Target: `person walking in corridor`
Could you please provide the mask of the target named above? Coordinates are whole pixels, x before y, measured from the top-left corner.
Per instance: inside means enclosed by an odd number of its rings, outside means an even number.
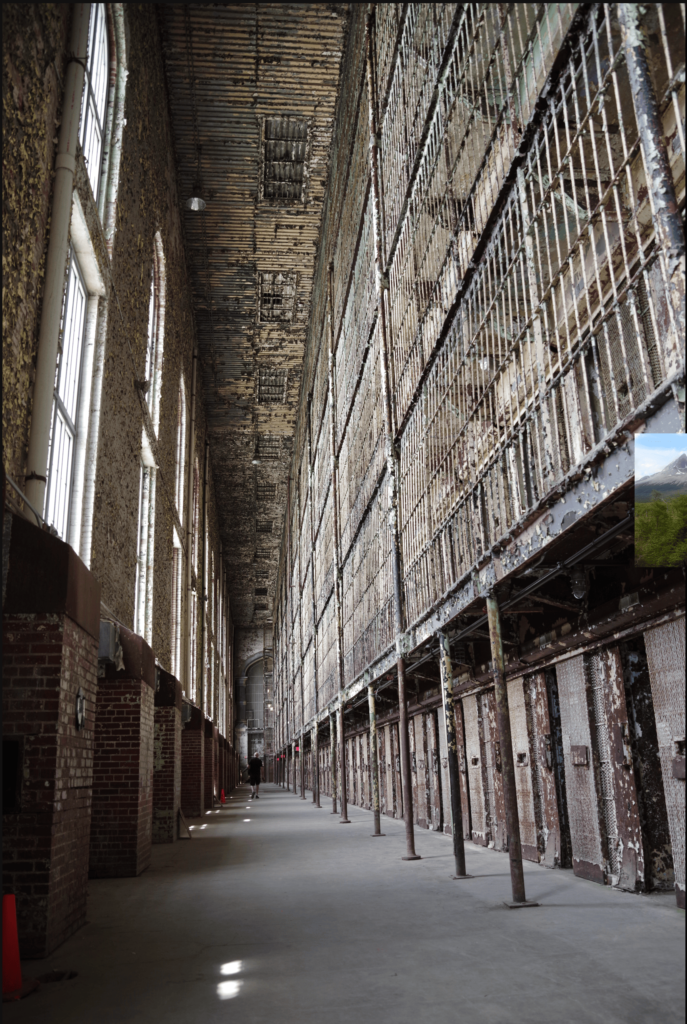
[[[248,766],[248,772],[249,782],[251,786],[251,799],[255,798],[259,798],[259,787],[261,779],[261,770],[264,762],[255,754],[250,760]]]

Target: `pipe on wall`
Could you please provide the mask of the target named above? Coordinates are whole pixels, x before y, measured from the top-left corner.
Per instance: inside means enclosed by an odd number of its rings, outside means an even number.
[[[39,510],[44,510],[54,388],[64,288],[64,278],[67,259],[78,134],[88,43],[91,4],[73,4],[70,55],[67,64],[62,119],[55,163],[55,177],[38,344],[25,487],[28,500]]]

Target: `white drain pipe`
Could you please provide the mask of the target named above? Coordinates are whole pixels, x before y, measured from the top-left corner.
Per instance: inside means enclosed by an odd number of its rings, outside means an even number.
[[[25,485],[27,499],[41,512],[44,508],[54,387],[68,245],[79,124],[87,54],[91,4],[74,4],[69,58],[67,63],[62,120],[55,164],[55,179],[38,346]]]

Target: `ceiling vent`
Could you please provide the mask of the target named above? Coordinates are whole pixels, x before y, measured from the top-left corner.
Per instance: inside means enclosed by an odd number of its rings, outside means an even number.
[[[265,460],[275,460],[279,458],[281,453],[281,440],[280,435],[264,434],[258,434],[257,456],[260,461]]]
[[[307,147],[307,123],[299,119],[288,117],[272,117],[265,118],[263,130],[263,199],[278,203],[300,202],[303,196]]]
[[[265,404],[284,403],[286,399],[286,389],[288,377],[288,370],[261,367],[258,372],[258,402]]]
[[[257,499],[260,501],[274,501],[276,498],[276,492],[277,488],[276,484],[268,483],[257,483]]]
[[[297,273],[291,273],[265,272],[260,275],[260,320],[264,323],[289,323],[292,319],[294,310],[297,282]]]

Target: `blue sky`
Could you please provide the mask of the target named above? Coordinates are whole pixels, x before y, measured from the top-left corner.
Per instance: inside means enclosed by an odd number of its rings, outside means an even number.
[[[687,453],[687,434],[662,434],[651,433],[635,435],[635,478],[638,480],[645,476],[651,475],[662,469],[681,455]]]

